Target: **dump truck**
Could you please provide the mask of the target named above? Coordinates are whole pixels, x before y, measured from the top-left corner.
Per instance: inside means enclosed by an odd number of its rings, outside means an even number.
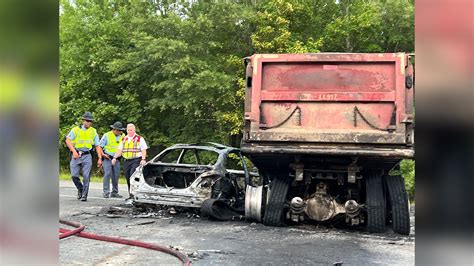
[[[261,184],[247,184],[245,203],[245,217],[272,226],[303,222],[336,223],[365,228],[371,232],[384,232],[390,223],[394,231],[406,235],[410,233],[409,202],[402,175],[392,175],[402,159],[414,158],[414,71],[411,61],[413,55],[402,53],[317,53],[313,54],[258,54],[245,58],[246,72],[245,82],[246,86],[244,113],[244,127],[241,148],[242,153],[249,157],[258,169],[262,178]]]

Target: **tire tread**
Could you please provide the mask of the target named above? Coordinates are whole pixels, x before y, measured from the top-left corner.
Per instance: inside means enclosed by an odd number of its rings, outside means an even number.
[[[408,196],[406,191],[404,182],[403,177],[399,175],[392,176],[386,175],[388,193],[390,200],[392,212],[392,224],[394,232],[404,235],[409,235],[410,231],[410,222],[408,200]]]
[[[277,177],[273,179],[271,187],[269,201],[265,209],[265,213],[263,219],[263,224],[270,226],[280,226],[284,225],[282,217],[283,207],[288,191],[289,185],[289,181],[287,178]]]
[[[375,233],[381,233],[385,231],[385,201],[381,176],[375,172],[372,172],[367,175],[366,180],[366,196],[367,218],[367,231]]]

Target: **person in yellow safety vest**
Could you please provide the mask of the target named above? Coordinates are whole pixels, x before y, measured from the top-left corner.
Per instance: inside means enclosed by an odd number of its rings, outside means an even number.
[[[146,151],[148,148],[144,138],[136,134],[136,128],[134,124],[127,124],[127,136],[123,137],[112,160],[112,165],[115,165],[118,157],[122,156],[124,159],[124,174],[127,182],[129,195],[129,199],[133,198],[133,195],[130,194],[130,177],[135,171],[138,166],[142,166],[146,164]]]
[[[118,192],[118,181],[120,174],[120,161],[117,161],[113,166],[111,161],[113,157],[116,152],[118,147],[121,140],[125,135],[121,131],[126,130],[122,126],[121,122],[117,121],[112,125],[109,126],[113,129],[103,135],[100,141],[100,145],[102,148],[103,153],[99,160],[103,158],[103,168],[104,172],[103,183],[103,197],[106,198],[112,197],[113,198],[123,198]],[[110,191],[110,178],[112,181],[112,191]]]
[[[90,174],[92,167],[92,146],[95,146],[99,158],[102,153],[101,147],[99,145],[99,138],[96,129],[91,126],[94,121],[91,112],[85,112],[82,118],[83,119],[83,123],[81,127],[77,126],[71,129],[71,130],[67,136],[65,141],[68,148],[72,153],[71,158],[70,165],[72,180],[78,190],[78,198],[82,201],[87,201],[88,192],[89,188]],[[79,173],[82,169],[83,183],[81,181],[79,177]],[[103,163],[99,160],[98,164],[99,166]]]

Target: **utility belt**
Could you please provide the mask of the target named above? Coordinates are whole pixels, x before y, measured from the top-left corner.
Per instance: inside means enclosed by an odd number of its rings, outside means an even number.
[[[141,160],[141,157],[142,156],[128,159],[123,159],[127,162],[137,160]]]
[[[107,156],[103,156],[103,159],[108,160],[112,160],[113,158],[114,157],[110,155],[109,154],[107,158]],[[119,161],[123,158],[122,157],[122,156],[119,157],[115,159],[118,161]]]
[[[86,151],[82,151],[76,150],[76,151],[79,155],[80,156],[84,155],[91,154],[91,150]]]

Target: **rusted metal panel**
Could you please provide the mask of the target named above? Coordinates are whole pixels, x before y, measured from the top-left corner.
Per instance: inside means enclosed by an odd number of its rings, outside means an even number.
[[[295,99],[300,102],[309,101],[319,101],[324,102],[326,101],[330,102],[339,101],[358,101],[363,102],[367,101],[394,102],[395,100],[395,92],[337,92],[326,93],[324,92],[316,92],[308,90],[304,91],[295,92],[289,91],[261,91],[261,101],[295,101]]]
[[[316,130],[334,130],[333,133],[342,134],[347,134],[356,132],[371,133],[375,132],[379,133],[382,131],[371,128],[369,124],[364,121],[360,118],[360,112],[371,124],[381,128],[387,128],[390,124],[394,109],[393,104],[387,103],[360,104],[341,102],[337,103],[333,102],[322,102],[314,103],[310,102],[288,103],[263,102],[260,108],[261,112],[260,117],[260,131],[266,127],[272,127],[282,122],[286,118],[290,116],[292,111],[299,107],[298,113],[292,115],[288,121],[280,126],[272,129],[275,132],[288,132],[292,134],[298,132],[304,133],[306,132],[310,133]],[[358,112],[353,108],[358,107]]]
[[[392,142],[401,142],[405,140],[405,135],[399,134],[391,134],[369,133],[335,133],[330,131],[326,132],[316,131],[317,132],[305,133],[296,132],[292,133],[288,132],[283,133],[273,132],[268,132],[250,133],[250,140],[260,141],[261,140],[267,141],[304,142],[323,142],[332,143],[336,142],[355,143],[366,143],[375,144],[379,143],[382,144]]]
[[[294,143],[290,145],[280,145],[273,143],[266,143],[260,144],[252,143],[248,143],[242,147],[242,152],[249,154],[297,154],[320,155],[333,155],[337,156],[341,155],[360,156],[387,157],[397,159],[414,158],[414,150],[409,148],[385,147],[373,147],[349,145],[333,145],[311,144],[306,145],[302,144]]]
[[[413,110],[413,88],[407,88],[413,73],[408,56],[402,53],[364,54],[320,53],[318,54],[258,54],[247,58],[247,86],[245,108],[245,117],[246,123],[243,146],[247,143],[272,141],[276,142],[325,143],[386,144],[407,145],[407,130],[410,126]]]
[[[389,92],[395,90],[395,62],[382,63],[378,62],[367,62],[363,64],[354,64],[343,62],[322,62],[316,61],[311,63],[307,62],[287,63],[283,64],[279,63],[262,63],[262,90],[271,91],[302,91],[325,92]]]

